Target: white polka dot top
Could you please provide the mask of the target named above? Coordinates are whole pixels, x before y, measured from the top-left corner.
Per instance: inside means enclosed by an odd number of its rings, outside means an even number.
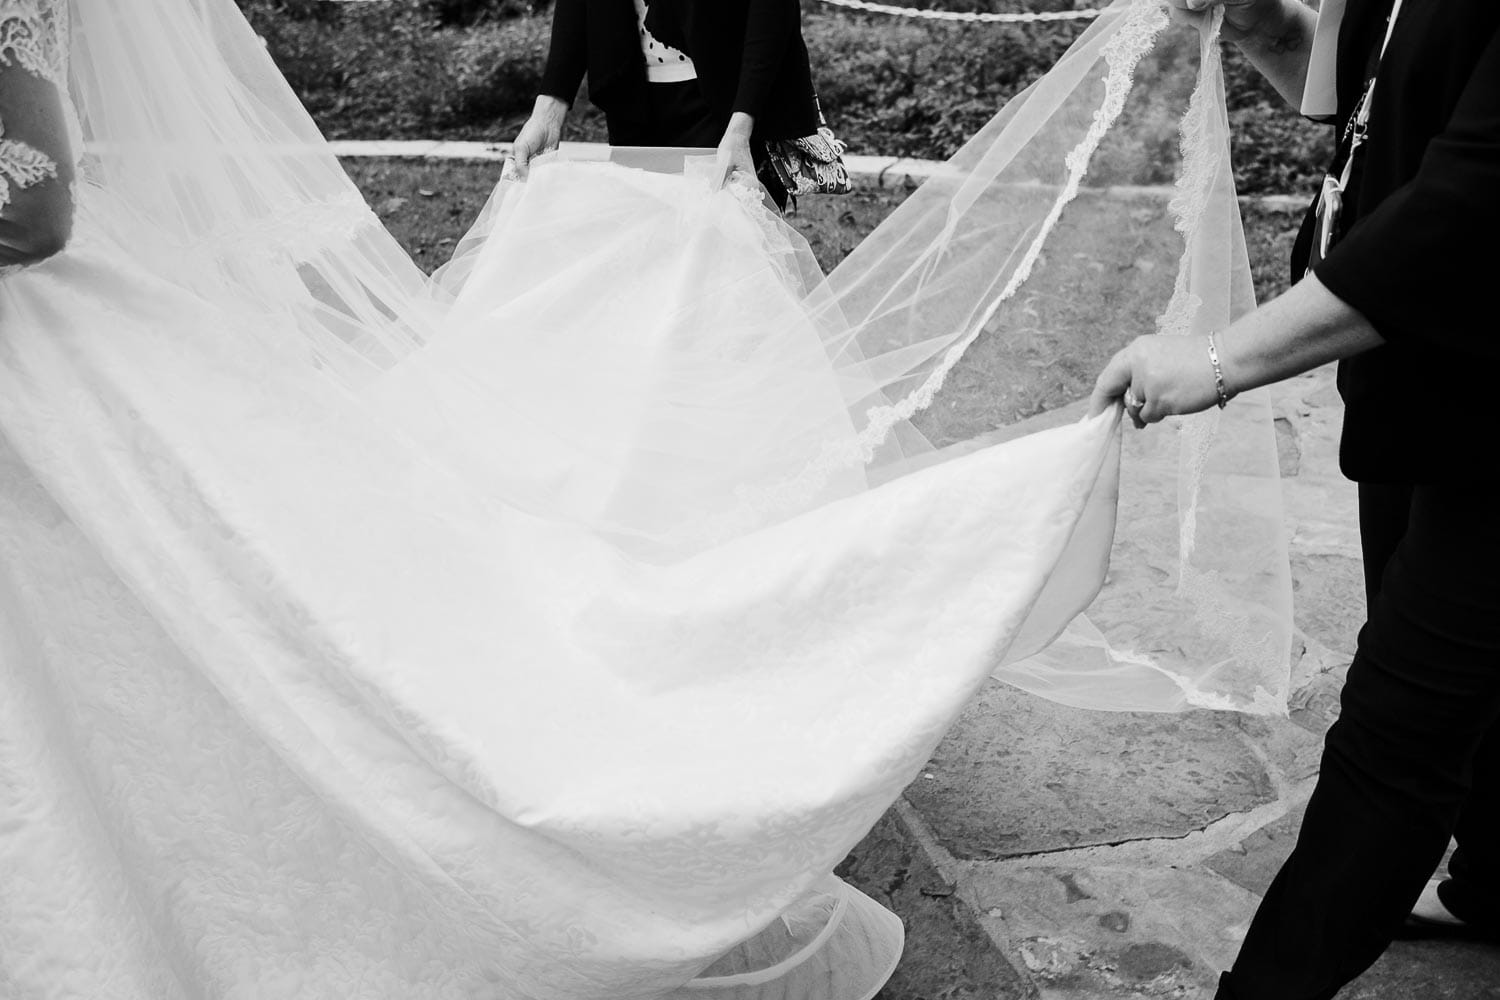
[[[696,79],[696,71],[691,60],[686,54],[655,39],[645,28],[645,19],[648,0],[635,0],[640,43],[645,57],[648,80],[653,83],[673,83]]]

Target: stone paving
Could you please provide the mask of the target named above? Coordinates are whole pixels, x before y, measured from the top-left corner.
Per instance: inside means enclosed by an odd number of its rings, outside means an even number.
[[[1106,1000],[1159,997],[1210,1000],[1218,972],[1231,962],[1260,895],[1289,851],[1318,767],[1321,737],[1338,713],[1338,693],[1364,609],[1354,487],[1338,476],[1336,456],[1341,409],[1330,366],[1284,383],[1274,391],[1274,408],[1291,552],[1297,634],[1290,717],[1276,720],[1202,711],[1175,716],[1079,712],[1030,697],[994,681],[970,704],[925,771],[839,869],[846,878],[902,916],[908,930],[904,959],[877,1000]],[[1341,993],[1339,1000],[1500,1000],[1500,948],[1472,944],[1397,942],[1371,970]],[[338,155],[498,161],[509,153],[508,144],[433,142],[335,142]],[[886,183],[906,183],[930,176],[941,164],[884,157],[848,157],[851,173]],[[1082,406],[1045,414],[1047,424],[1076,418]],[[1276,197],[1262,202],[1301,210],[1302,197]]]
[[[972,703],[919,778],[841,869],[847,878],[900,913],[909,928],[906,953],[882,1000],[1099,1000],[1140,997],[1211,998],[1218,972],[1231,962],[1260,895],[1289,851],[1317,770],[1322,734],[1338,713],[1338,691],[1364,611],[1354,489],[1337,472],[1336,449],[1341,411],[1330,367],[1277,386],[1274,400],[1295,586],[1297,637],[1290,718],[1277,719],[1198,711],[1174,716],[1082,712],[1054,705],[993,682]],[[1471,944],[1398,942],[1371,970],[1340,994],[1342,1000],[1500,1000],[1500,948]]]

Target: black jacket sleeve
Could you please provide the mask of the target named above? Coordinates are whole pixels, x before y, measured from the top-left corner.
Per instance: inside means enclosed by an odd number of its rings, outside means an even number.
[[[800,0],[750,0],[746,20],[744,45],[739,79],[732,111],[758,115],[762,113],[769,95],[781,76],[783,62],[800,30]]]
[[[1314,273],[1333,293],[1364,315],[1387,341],[1432,344],[1448,351],[1491,360],[1500,359],[1500,322],[1496,318],[1494,289],[1500,270],[1500,94],[1500,35],[1498,31],[1481,53],[1444,129],[1427,143],[1417,173],[1356,222]]]
[[[541,94],[558,98],[572,105],[587,71],[588,47],[586,32],[586,0],[555,0],[548,56],[540,87]]]

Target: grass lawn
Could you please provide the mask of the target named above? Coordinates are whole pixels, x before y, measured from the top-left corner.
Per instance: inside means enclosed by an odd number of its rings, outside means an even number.
[[[539,85],[550,37],[550,5],[529,0],[387,0],[381,3],[324,3],[317,0],[238,0],[287,79],[324,133],[333,138],[431,138],[509,140],[527,118]],[[822,105],[850,152],[946,159],[1015,95],[1051,68],[1088,25],[1078,21],[1013,24],[963,24],[895,18],[803,4],[803,25]],[[1225,48],[1225,81],[1238,191],[1261,194],[1300,191],[1316,186],[1330,156],[1332,129],[1305,121],[1289,110],[1232,45]],[[1196,66],[1196,35],[1172,28],[1137,73],[1145,82]],[[1073,0],[922,0],[920,5],[962,10],[1054,9],[1074,6]],[[584,98],[570,116],[567,138],[596,141],[604,137],[604,119]],[[490,16],[471,20],[444,18],[439,8],[489,8]]]
[[[1130,257],[1147,253],[1140,244],[1122,239],[1104,247],[1088,239],[1090,232],[1140,232],[1139,239],[1160,239],[1164,229],[1156,225],[1165,202],[1082,196],[1068,209],[1097,220],[1083,233],[1056,238],[1048,250],[1049,267],[1076,268],[1092,295],[1068,299],[1019,296],[1015,307],[1034,319],[1013,336],[979,339],[954,372],[940,402],[918,422],[934,442],[958,440],[1071,402],[1085,396],[1099,368],[1113,351],[1139,333],[1151,331],[1154,317],[1140,307],[1142,287],[1172,281],[1169,273],[1143,273]],[[455,243],[484,204],[499,173],[499,164],[359,159],[345,161],[345,167],[396,238],[423,268],[430,271],[447,260]],[[864,185],[846,197],[806,197],[789,221],[804,235],[825,270],[832,268],[909,194],[905,189]],[[1250,200],[1242,203],[1247,242],[1258,299],[1264,301],[1287,288],[1287,258],[1300,214]]]

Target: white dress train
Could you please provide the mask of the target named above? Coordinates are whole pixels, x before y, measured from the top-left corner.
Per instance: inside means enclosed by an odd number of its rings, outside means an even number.
[[[889,974],[902,948],[899,920],[828,874],[914,777],[966,700],[998,667],[1039,652],[1087,607],[1105,580],[1120,480],[1117,412],[929,463],[872,488],[864,461],[922,451],[921,435],[902,421],[867,440],[865,407],[900,402],[899,380],[876,373],[914,350],[849,336],[863,321],[830,300],[796,235],[740,193],[616,164],[546,163],[524,188],[502,188],[458,259],[430,285],[414,273],[292,110],[284,143],[267,110],[288,99],[228,0],[144,0],[127,20],[99,0],[0,2],[0,37],[32,37],[51,57],[25,65],[59,87],[80,167],[70,247],[0,281],[0,985],[22,997],[492,997],[522,1000],[868,1000]],[[1154,4],[1123,2],[1089,44],[1105,45],[1137,24],[1161,30]],[[164,38],[180,45],[170,57],[144,58]]]

